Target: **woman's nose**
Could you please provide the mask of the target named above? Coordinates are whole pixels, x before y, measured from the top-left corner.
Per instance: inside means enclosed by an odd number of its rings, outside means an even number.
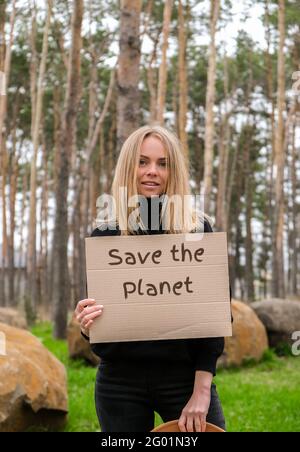
[[[157,169],[156,164],[152,164],[154,165],[150,165],[148,169],[147,174],[153,174],[157,173]]]

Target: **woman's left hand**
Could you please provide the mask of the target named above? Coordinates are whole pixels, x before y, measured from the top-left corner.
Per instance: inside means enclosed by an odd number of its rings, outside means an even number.
[[[179,419],[178,425],[181,432],[205,432],[206,428],[206,417],[209,409],[211,396],[210,389],[203,388],[201,391],[194,392],[186,405],[183,409],[181,415]]]

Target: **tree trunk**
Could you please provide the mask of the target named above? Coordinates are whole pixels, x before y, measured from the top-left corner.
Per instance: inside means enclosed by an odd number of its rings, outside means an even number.
[[[187,114],[188,107],[187,72],[186,49],[186,40],[185,19],[183,9],[182,2],[183,1],[179,0],[178,9],[178,44],[179,48],[178,63],[179,85],[179,112],[178,116],[179,122],[179,138],[183,146],[183,150],[187,165],[189,165],[188,139],[186,130]]]
[[[52,187],[53,193],[57,193],[58,179],[59,170],[60,150],[61,128],[62,117],[60,101],[61,97],[61,86],[54,86],[53,89],[53,141],[54,144],[53,149],[53,174]],[[54,267],[55,264],[54,259],[54,252],[53,247],[50,253],[49,261],[48,284],[49,291],[48,296],[50,302],[54,300],[53,289]]]
[[[13,109],[13,114],[11,119],[12,125],[12,129],[11,133],[12,137],[12,149],[10,157],[9,172],[9,185],[10,189],[9,194],[10,226],[10,230],[8,242],[8,265],[9,287],[8,296],[10,306],[16,306],[15,293],[15,261],[14,257],[15,229],[15,209],[17,185],[18,173],[19,168],[18,165],[18,156],[16,151],[17,137],[17,116],[19,113],[19,93],[17,93],[15,103]],[[20,148],[22,145],[22,139],[21,141]]]
[[[140,24],[141,0],[121,0],[121,14],[120,27],[119,54],[117,78],[118,93],[117,108],[117,149],[120,150],[127,137],[139,126],[140,116],[140,105],[138,85],[139,81],[140,49]]]
[[[6,11],[6,0],[4,0],[0,2],[0,72],[4,72],[5,51],[5,31]]]
[[[178,110],[179,110],[178,106],[179,100],[178,101],[179,93],[179,79],[177,71],[174,75],[172,90],[172,110],[174,117],[174,129],[177,135],[179,136],[179,117]]]
[[[44,31],[42,52],[40,64],[36,98],[34,121],[34,126],[32,127],[33,157],[31,161],[30,188],[30,210],[28,230],[27,269],[27,286],[26,290],[29,313],[29,320],[34,320],[36,315],[37,299],[37,274],[36,239],[36,204],[37,174],[36,163],[39,144],[39,135],[41,122],[43,95],[44,90],[43,86],[45,74],[48,49],[48,37],[50,25],[50,21],[52,6],[52,1],[49,0],[46,21]]]
[[[4,14],[0,20],[1,55],[0,68],[4,80],[2,88],[4,88],[4,95],[0,95],[0,164],[2,180],[1,183],[2,209],[2,229],[3,233],[2,246],[2,257],[0,277],[0,305],[6,305],[5,272],[7,263],[8,245],[6,208],[6,195],[5,190],[7,179],[7,173],[8,159],[6,147],[6,132],[3,130],[5,123],[7,111],[7,101],[6,88],[9,84],[11,60],[11,51],[14,37],[13,33],[14,31],[16,8],[16,2],[13,0],[12,11],[10,19],[10,31],[8,43],[6,45],[5,32],[5,20],[6,2],[2,2],[0,12]]]
[[[92,174],[90,188],[90,209],[92,221],[96,218],[97,214],[97,199],[99,195],[103,193],[102,172],[102,165],[104,161],[104,152],[103,133],[103,129],[100,133],[99,142],[100,142],[99,147],[99,151],[96,156],[92,171]]]
[[[236,167],[236,170],[232,170],[233,174],[237,173],[241,176],[234,179],[235,184],[232,188],[232,193],[234,193],[235,198],[235,202],[231,204],[231,208],[228,217],[228,242],[231,249],[229,262],[230,264],[230,281],[233,298],[240,296],[244,296],[243,293],[242,279],[240,257],[240,248],[242,241],[242,236],[240,220],[239,219],[242,207],[241,203],[242,191],[244,180],[242,168],[243,168],[242,161],[242,154],[239,152],[240,148],[239,141],[240,143],[240,137],[236,146],[235,158],[232,166]],[[240,293],[237,292],[237,280],[239,283]]]
[[[157,116],[156,120],[162,125],[164,124],[164,114],[166,94],[167,82],[167,54],[170,24],[173,4],[173,0],[166,0],[165,3],[164,8],[163,25],[162,36],[161,59],[161,63],[159,69],[158,91],[157,98]]]
[[[216,50],[215,43],[216,27],[219,14],[220,4],[220,0],[211,0],[210,34],[209,56],[207,81],[206,102],[206,113],[205,136],[204,177],[204,188],[205,198],[204,202],[205,212],[209,215],[211,211],[211,195],[212,189],[213,167],[214,145],[214,114],[213,110],[215,99],[215,84],[216,62]]]
[[[284,189],[283,191],[285,158],[284,147],[284,120],[283,115],[285,107],[285,58],[284,53],[285,31],[285,0],[279,0],[278,24],[279,32],[278,62],[277,75],[277,108],[278,116],[276,132],[275,147],[274,170],[273,170],[275,190],[274,228],[275,235],[273,245],[273,297],[285,298],[284,273],[283,250],[284,205]]]
[[[31,106],[31,137],[35,136],[34,135],[34,129],[36,113],[37,79],[37,66],[38,62],[36,45],[37,33],[37,25],[36,20],[37,12],[36,3],[35,0],[30,8],[31,22],[31,27],[29,39],[29,45],[31,54],[30,57],[30,84]]]
[[[219,150],[218,184],[216,208],[216,229],[220,231],[227,231],[227,213],[228,209],[227,198],[227,190],[228,168],[229,151],[230,133],[229,117],[230,115],[227,110],[227,104],[229,96],[228,89],[228,68],[227,57],[225,54],[224,61],[224,73],[225,111],[220,125],[221,129],[219,143],[220,141]]]
[[[99,186],[98,195],[97,197],[102,194],[106,191],[104,188],[105,186],[104,181],[104,177],[106,177],[106,182],[107,184],[108,175],[107,166],[106,167],[106,172],[105,169],[105,160],[104,155],[105,157],[104,148],[104,131],[102,130],[100,134],[99,145],[99,149],[97,163],[97,167],[99,170]],[[107,157],[106,162],[108,165],[109,160],[112,160],[111,151],[112,153],[112,147],[110,147],[108,142],[107,149],[108,153]],[[97,214],[97,211],[95,211],[95,218]],[[109,189],[106,190],[108,191]]]
[[[193,122],[193,145],[194,153],[192,167],[194,171],[194,179],[196,187],[196,194],[200,194],[201,186],[201,182],[203,178],[203,147],[201,137],[201,129],[200,131],[201,123],[201,119],[199,114],[196,108],[193,108],[192,112]]]
[[[72,27],[72,38],[69,59],[67,86],[63,116],[60,147],[58,179],[57,183],[56,198],[56,212],[53,249],[54,249],[54,270],[53,274],[54,300],[54,338],[66,338],[67,318],[68,308],[70,304],[70,289],[68,259],[68,217],[67,198],[69,186],[69,176],[71,157],[75,154],[76,144],[76,128],[77,113],[80,97],[80,72],[81,62],[80,53],[82,44],[81,31],[83,12],[83,0],[74,0],[73,4]]]
[[[41,196],[40,226],[40,248],[38,264],[39,274],[40,287],[40,291],[39,298],[41,301],[41,306],[45,319],[49,319],[48,318],[50,303],[48,287],[48,217],[48,163],[46,143],[45,137],[44,133],[42,134],[43,140],[43,145],[42,143],[43,153],[43,174]],[[43,129],[44,131],[44,124]]]
[[[270,52],[271,42],[271,33],[269,17],[269,0],[266,0],[266,9],[265,13],[266,21],[266,35],[267,47],[265,55],[266,59],[267,81],[267,93],[268,99],[271,104],[271,142],[272,154],[274,154],[275,146],[275,111],[273,87],[273,80],[272,61]]]
[[[264,217],[263,234],[264,242],[265,244],[268,236],[268,229],[270,232],[271,239],[273,242],[275,236],[274,225],[273,198],[274,200],[273,179],[273,175],[275,152],[275,99],[274,88],[273,73],[271,51],[271,37],[270,16],[269,7],[270,1],[266,0],[265,5],[265,13],[266,35],[267,47],[265,54],[266,63],[265,65],[266,69],[267,89],[267,97],[271,105],[271,109],[269,125],[270,146],[267,146],[268,156],[268,163],[269,171],[267,171],[268,176],[266,180],[267,188],[267,197],[268,199],[267,210]],[[265,272],[265,284],[264,291],[266,294],[269,290],[267,276],[269,272],[268,265],[269,257],[267,247],[266,245],[264,250],[265,256],[263,259],[265,266],[264,270]],[[273,259],[271,263],[273,266]]]
[[[82,246],[81,242],[84,242],[84,238],[82,236],[82,224],[83,222],[82,213],[83,187],[83,181],[78,178],[79,189],[75,192],[74,197],[74,201],[72,221],[73,247],[73,262],[72,275],[73,279],[72,284],[72,298],[75,304],[80,300],[87,297],[83,296],[82,289],[83,286],[82,281],[83,274],[85,273],[85,268],[83,268],[82,260],[84,257],[82,254]],[[83,173],[82,168],[83,164],[78,170],[78,174]]]
[[[240,149],[240,138],[238,135],[236,145],[234,146],[232,160],[231,158],[231,163],[230,167],[228,184],[226,198],[226,203],[228,207],[227,210],[227,219],[226,230],[230,232],[231,218],[230,213],[232,200],[234,183],[236,176],[237,172],[238,160]]]
[[[229,151],[227,147],[226,149],[225,138],[226,129],[228,129],[228,122],[226,117],[223,117],[220,121],[219,138],[218,136],[219,147],[218,145],[219,153],[218,180],[217,200],[216,205],[216,231],[226,231],[227,222],[226,219],[226,188],[227,190],[226,183],[225,162],[227,157],[225,153]]]
[[[117,130],[116,115],[112,114],[112,123],[111,127],[109,131],[108,150],[108,156],[106,162],[107,162],[106,173],[107,176],[106,183],[105,193],[110,193],[113,179],[113,169],[115,165],[117,156],[115,152],[114,152],[116,147],[115,140],[116,132]],[[104,165],[104,159],[102,159],[101,166],[102,168]]]
[[[299,230],[297,230],[297,193],[298,195],[297,185],[296,162],[297,162],[296,147],[296,120],[293,124],[292,143],[292,148],[291,171],[292,191],[291,195],[292,201],[292,221],[293,227],[291,239],[292,260],[291,283],[291,293],[296,296],[298,295],[298,289],[297,280],[299,272],[298,269],[298,259],[299,247],[297,237],[299,234]]]
[[[151,124],[156,120],[157,114],[156,107],[157,109],[157,79],[156,72],[157,72],[155,67],[153,67],[157,59],[157,49],[160,33],[157,33],[153,41],[153,48],[149,64],[147,68],[147,82],[149,93],[150,99],[150,103],[149,108],[150,114],[149,123]]]
[[[23,267],[25,259],[25,248],[24,244],[25,242],[24,237],[25,221],[26,199],[26,194],[28,189],[27,182],[27,175],[25,169],[22,179],[22,199],[20,215],[21,215],[21,221],[19,231],[20,242],[19,251],[18,269],[16,285],[16,294],[18,302],[19,307],[24,310],[23,297],[24,293],[21,293],[21,280],[23,273]]]
[[[248,124],[247,129],[246,142],[244,148],[244,160],[245,188],[246,210],[246,231],[245,244],[246,258],[245,279],[247,295],[247,301],[254,301],[254,285],[253,262],[253,249],[252,230],[251,225],[253,196],[252,198],[253,188],[252,179],[251,156],[250,158],[251,149],[252,127]]]

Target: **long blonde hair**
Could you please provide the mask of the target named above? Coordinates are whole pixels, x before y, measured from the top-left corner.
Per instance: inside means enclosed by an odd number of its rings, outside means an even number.
[[[132,220],[132,211],[138,209],[138,206],[128,206],[128,200],[132,197],[138,200],[139,195],[137,189],[137,171],[139,163],[140,150],[143,142],[146,137],[153,136],[159,139],[162,143],[167,153],[167,163],[169,172],[161,209],[161,221],[168,225],[166,233],[186,233],[196,231],[203,231],[204,218],[209,219],[203,212],[199,212],[194,208],[190,202],[184,203],[184,215],[182,207],[185,199],[192,199],[189,183],[189,175],[181,144],[176,135],[165,128],[158,125],[151,126],[147,125],[136,129],[126,140],[121,149],[115,170],[112,186],[112,198],[114,199],[116,220],[122,235],[127,235],[137,233]],[[139,226],[142,231],[146,231],[146,228],[142,221],[141,216],[139,216]],[[105,223],[102,223],[97,226],[102,229]],[[126,187],[127,190],[120,190],[120,187]],[[182,226],[178,230],[178,225]]]

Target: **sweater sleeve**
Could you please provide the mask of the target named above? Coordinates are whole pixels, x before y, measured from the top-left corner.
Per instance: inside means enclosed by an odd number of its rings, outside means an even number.
[[[81,334],[84,339],[88,341],[89,341],[89,337],[86,335],[81,331]]]
[[[212,338],[206,338],[192,339],[191,344],[191,352],[192,352],[195,369],[196,370],[206,371],[212,373],[214,377],[216,374],[217,359],[220,357],[224,350],[225,342],[224,337],[214,337]],[[211,225],[206,220],[204,227],[204,232],[213,232]],[[231,299],[231,287],[230,289],[230,301]]]
[[[208,338],[194,339],[192,346],[195,351],[195,356],[194,363],[195,371],[199,370],[209,372],[216,376],[216,369],[217,361],[223,352],[225,342],[223,337],[218,337],[216,338]]]
[[[90,237],[94,237],[112,235],[118,235],[120,231],[116,230],[111,230],[107,229],[103,230],[96,228],[91,232]],[[81,333],[82,337],[88,341],[89,341],[89,337],[86,335],[81,331]],[[86,295],[88,292],[87,285],[87,281],[86,284]]]

